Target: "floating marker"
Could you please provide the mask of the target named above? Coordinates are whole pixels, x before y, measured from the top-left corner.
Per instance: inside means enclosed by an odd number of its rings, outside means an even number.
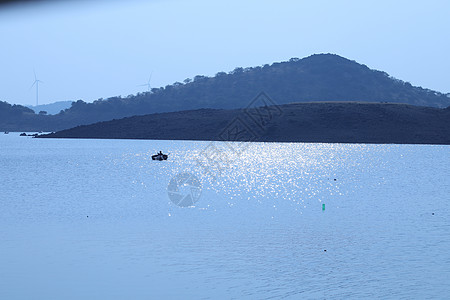
[[[325,204],[322,204],[322,211],[325,211]]]

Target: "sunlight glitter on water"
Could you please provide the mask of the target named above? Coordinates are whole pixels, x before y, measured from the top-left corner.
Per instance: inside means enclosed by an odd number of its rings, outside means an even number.
[[[238,201],[252,200],[258,203],[266,203],[272,207],[279,208],[287,204],[304,208],[314,202],[320,202],[341,196],[349,192],[348,187],[341,189],[342,180],[353,181],[364,172],[370,172],[366,162],[372,158],[374,166],[377,164],[376,159],[377,147],[369,145],[324,144],[280,143],[255,143],[247,144],[242,152],[238,153],[230,150],[237,147],[229,147],[229,143],[219,142],[214,142],[214,148],[219,149],[212,155],[206,151],[197,148],[193,153],[189,151],[176,153],[175,160],[189,163],[176,163],[173,167],[179,171],[190,171],[202,180],[204,188],[229,197],[228,201],[230,205],[235,205]],[[361,159],[365,161],[364,168],[360,167]],[[210,145],[205,145],[205,149],[210,149]]]
[[[162,150],[170,147],[169,160],[162,162],[151,161],[151,157],[159,148],[137,152],[133,148],[119,155],[111,155],[106,159],[112,162],[107,168],[123,169],[130,173],[130,183],[138,189],[144,189],[161,194],[167,189],[168,182],[178,174],[188,172],[196,176],[202,183],[202,188],[205,193],[195,205],[199,209],[214,209],[225,204],[230,207],[245,203],[249,203],[276,211],[282,209],[300,212],[312,205],[316,206],[323,202],[334,202],[339,205],[338,200],[361,187],[360,182],[361,177],[368,176],[373,170],[386,167],[386,162],[382,160],[382,154],[396,148],[396,146],[388,146],[353,144],[265,143],[246,143],[237,145],[227,142],[172,142],[164,141]],[[372,182],[375,186],[384,180],[379,177],[379,182]],[[127,181],[120,184],[126,185]],[[236,149],[241,150],[237,154]]]

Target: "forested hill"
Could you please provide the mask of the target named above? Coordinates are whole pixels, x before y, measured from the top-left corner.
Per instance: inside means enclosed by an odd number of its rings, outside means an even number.
[[[87,124],[130,116],[148,114],[158,112],[168,112],[206,108],[231,109],[245,107],[259,92],[264,91],[278,104],[285,104],[295,102],[337,101],[381,102],[402,103],[421,106],[444,107],[450,106],[450,98],[445,94],[413,86],[409,83],[391,77],[385,72],[370,69],[366,66],[333,54],[318,54],[302,59],[294,58],[288,61],[250,68],[237,68],[229,73],[219,72],[214,77],[198,76],[160,88],[155,88],[148,92],[126,97],[117,97],[86,103],[81,100],[73,103],[71,108],[53,116],[23,114],[23,118],[13,118],[6,124],[0,119],[0,130],[34,130],[53,131],[72,127],[83,124]]]

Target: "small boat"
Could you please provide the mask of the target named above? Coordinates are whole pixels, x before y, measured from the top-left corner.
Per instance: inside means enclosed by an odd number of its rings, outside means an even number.
[[[4,134],[9,134],[9,132],[7,131],[5,131]]]
[[[161,151],[157,154],[152,156],[152,160],[159,160],[157,161],[167,160],[168,156],[169,155],[163,154]]]

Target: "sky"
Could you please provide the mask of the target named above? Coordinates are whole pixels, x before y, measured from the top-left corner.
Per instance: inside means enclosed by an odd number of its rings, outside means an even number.
[[[159,87],[199,75],[213,76],[220,71],[230,71],[237,67],[250,67],[288,60],[293,57],[303,58],[316,53],[334,53],[376,69],[384,71],[395,77],[416,85],[446,93],[450,92],[449,69],[450,38],[450,1],[444,0],[417,1],[389,0],[293,1],[235,0],[221,1],[199,0],[187,1],[175,0],[125,1],[59,1],[0,7],[0,101],[25,105],[35,105],[37,91],[31,87],[36,77],[43,82],[39,86],[39,104],[81,99],[87,102],[114,96],[126,96],[146,91],[147,87],[138,85],[146,84],[151,75],[151,87]]]

